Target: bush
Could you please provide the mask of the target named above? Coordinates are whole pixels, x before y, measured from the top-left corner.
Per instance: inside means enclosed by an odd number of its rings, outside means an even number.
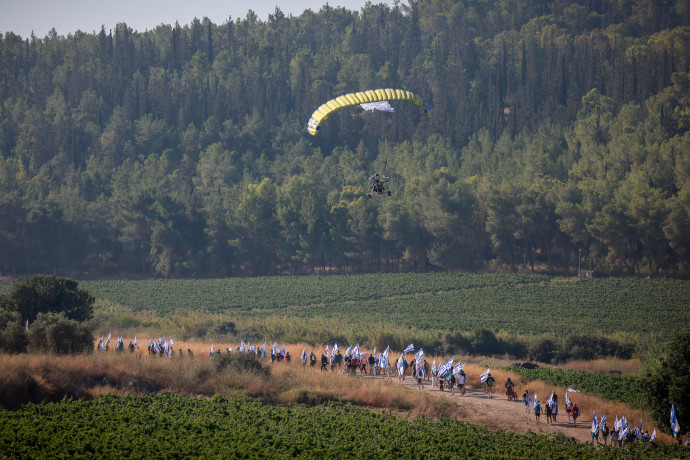
[[[641,372],[642,378],[642,387],[647,395],[649,409],[661,427],[663,431],[670,433],[670,413],[671,405],[674,404],[678,422],[682,430],[686,430],[690,423],[690,375],[690,328],[670,342],[660,347],[650,354],[644,364]]]
[[[86,290],[78,288],[78,283],[72,279],[51,275],[34,275],[16,283],[9,294],[0,296],[0,309],[17,312],[22,320],[28,320],[32,324],[40,313],[61,312],[69,319],[80,321],[87,321],[93,317],[93,305],[95,300]]]
[[[39,313],[37,319],[30,326],[28,335],[29,339],[28,348],[30,352],[62,354],[69,354],[93,351],[93,335],[89,327],[85,324],[68,318],[62,313]]]
[[[217,371],[230,370],[228,371],[239,373],[251,373],[267,379],[271,376],[271,370],[260,362],[254,355],[246,353],[224,353],[215,355],[213,359],[214,365]]]
[[[0,350],[9,353],[22,353],[26,351],[28,342],[28,338],[25,329],[25,325],[22,324],[19,313],[0,310]]]

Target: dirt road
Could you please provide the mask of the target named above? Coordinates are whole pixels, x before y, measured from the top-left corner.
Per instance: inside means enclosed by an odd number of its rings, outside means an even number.
[[[542,434],[559,433],[572,437],[582,442],[591,441],[591,420],[579,419],[576,425],[569,420],[565,410],[559,411],[556,423],[547,424],[543,408],[540,422],[537,424],[532,408],[528,413],[522,400],[514,401],[508,401],[504,394],[495,395],[490,399],[485,391],[471,388],[466,389],[465,395],[461,396],[456,392],[454,396],[448,391],[441,392],[438,387],[432,387],[431,381],[424,381],[423,390],[417,389],[417,382],[409,376],[402,383],[396,378],[392,379],[395,383],[409,387],[410,391],[426,391],[435,396],[445,397],[450,401],[455,401],[461,408],[459,420],[465,421],[472,424],[485,425],[494,429],[505,429],[519,433],[525,433],[529,431]]]

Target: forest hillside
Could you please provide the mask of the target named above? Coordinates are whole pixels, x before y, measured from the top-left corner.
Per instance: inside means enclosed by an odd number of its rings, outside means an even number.
[[[217,25],[205,18],[187,24],[161,25],[150,31],[135,31],[123,23],[93,27],[97,33],[21,37],[10,31],[0,31],[0,276],[44,272],[83,277],[216,277],[293,273],[459,270],[574,272],[579,266],[606,274],[690,276],[690,3],[686,0],[411,0],[403,4],[368,4],[359,11],[328,7],[288,17],[278,9],[263,22],[252,12]],[[355,106],[329,117],[316,137],[306,133],[307,120],[321,103],[346,93],[377,88],[400,88],[419,94],[430,106],[429,118],[413,104],[392,101],[395,113],[367,112]],[[366,197],[369,176],[375,171],[391,176],[391,196]]]

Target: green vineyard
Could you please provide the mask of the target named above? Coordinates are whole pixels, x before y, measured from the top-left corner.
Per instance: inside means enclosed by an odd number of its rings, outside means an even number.
[[[480,328],[523,334],[551,334],[564,335],[581,332],[608,334],[624,333],[669,337],[687,327],[687,309],[690,304],[690,281],[631,278],[584,281],[538,276],[494,274],[471,275],[445,274],[386,274],[199,280],[87,281],[80,284],[97,298],[128,307],[131,312],[148,311],[160,316],[175,311],[190,311],[221,314],[233,320],[261,319],[274,316],[308,319],[319,317],[352,323],[382,323],[413,327],[419,330],[464,331]]]
[[[520,435],[445,419],[435,420],[423,418],[408,420],[339,403],[333,403],[313,408],[301,405],[284,407],[267,405],[240,397],[228,399],[217,396],[211,399],[192,399],[171,395],[107,397],[91,401],[71,401],[27,406],[18,412],[0,412],[0,454],[15,458],[343,458],[635,458],[643,456],[661,458],[688,457],[687,449],[669,445],[633,445],[625,449],[597,448],[563,436],[549,437],[534,434]]]
[[[643,408],[646,403],[640,377],[609,375],[576,370],[554,369],[549,368],[527,369],[516,367],[504,368],[520,375],[526,383],[535,380],[541,380],[549,384],[565,388],[572,387],[577,390],[601,397],[607,400],[624,402],[632,407]]]

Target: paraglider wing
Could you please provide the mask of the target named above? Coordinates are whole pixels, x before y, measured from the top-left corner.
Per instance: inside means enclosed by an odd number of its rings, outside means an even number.
[[[322,123],[331,115],[335,112],[344,108],[357,105],[377,103],[395,100],[405,101],[413,103],[422,108],[427,115],[429,114],[429,108],[422,98],[408,91],[397,89],[377,89],[360,92],[346,94],[333,99],[321,105],[312,115],[308,123],[307,129],[310,134],[316,135]],[[365,110],[387,110],[386,106],[375,104],[377,105],[365,105]]]

